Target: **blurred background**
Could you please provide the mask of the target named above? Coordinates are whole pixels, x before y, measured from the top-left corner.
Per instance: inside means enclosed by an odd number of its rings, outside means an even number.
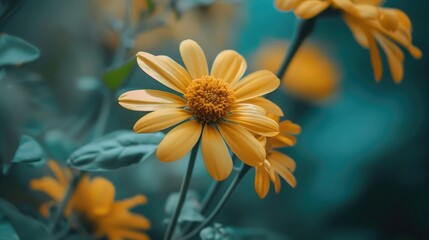
[[[429,239],[429,160],[428,135],[429,94],[428,69],[429,36],[427,29],[429,2],[425,0],[406,1],[388,0],[386,6],[398,8],[407,13],[413,24],[413,43],[423,51],[423,58],[415,61],[407,52],[404,64],[405,75],[401,84],[394,84],[385,60],[385,72],[381,82],[377,83],[374,79],[368,51],[357,44],[341,17],[329,17],[318,20],[316,29],[300,51],[284,79],[283,93],[275,99],[285,112],[285,118],[297,123],[303,128],[296,147],[283,150],[297,162],[296,176],[298,184],[294,190],[285,184],[278,195],[272,189],[266,199],[260,200],[253,188],[253,170],[245,179],[216,221],[226,226],[267,229],[292,239],[369,239]],[[178,46],[183,39],[195,39],[203,48],[210,64],[220,50],[235,49],[247,59],[249,71],[266,68],[275,72],[293,35],[297,21],[293,13],[280,12],[274,8],[273,1],[250,0],[234,1],[202,1],[201,5],[185,2],[174,11],[168,11],[169,5],[161,0],[149,14],[146,1],[134,0],[129,24],[135,31],[131,33],[124,25],[126,9],[123,0],[81,0],[67,1],[47,0],[21,1],[21,7],[5,21],[0,23],[0,32],[19,37],[40,49],[40,57],[36,60],[9,70],[5,78],[0,83],[0,121],[4,137],[12,131],[29,135],[39,140],[48,157],[64,164],[75,149],[107,133],[122,129],[131,130],[134,123],[142,114],[123,109],[117,103],[117,97],[126,90],[164,88],[137,67],[132,67],[119,87],[105,77],[106,71],[124,64],[139,51],[167,55],[180,62]],[[178,191],[187,160],[167,164],[150,159],[141,164],[115,171],[100,174],[114,181],[119,199],[142,193],[148,197],[149,203],[136,209],[151,220],[153,226],[149,233],[153,239],[160,239],[166,226],[163,222],[165,201],[171,192]],[[29,180],[49,174],[47,167],[20,166],[12,166],[7,176],[0,176],[0,196],[12,202],[23,211],[30,214],[47,196],[29,189]],[[191,187],[202,196],[211,182],[202,161],[198,161]]]

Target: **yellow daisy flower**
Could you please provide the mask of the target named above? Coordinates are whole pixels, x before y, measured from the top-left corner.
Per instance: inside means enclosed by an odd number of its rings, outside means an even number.
[[[312,44],[304,44],[295,55],[293,60],[290,64],[285,74],[281,79],[283,84],[284,90],[292,94],[297,97],[313,102],[317,102],[325,100],[332,96],[337,91],[340,74],[337,66],[320,48]],[[275,71],[279,69],[284,57],[284,52],[286,51],[289,44],[282,41],[269,41],[261,47],[254,57],[255,60],[254,67]]]
[[[365,48],[369,49],[375,77],[378,82],[382,76],[382,63],[378,45],[383,49],[387,57],[391,73],[394,80],[397,83],[401,82],[403,75],[403,64],[404,56],[402,50],[397,46],[399,45],[405,48],[414,58],[418,59],[422,57],[422,52],[412,44],[412,25],[410,20],[404,12],[398,9],[380,7],[383,1],[379,0],[276,0],[275,3],[278,9],[285,11],[294,11],[297,16],[304,19],[308,19],[316,16],[330,7],[341,12],[345,21],[354,35],[357,42]]]
[[[258,166],[262,164],[265,158],[265,152],[252,133],[264,136],[275,136],[278,132],[278,124],[273,120],[267,117],[265,109],[278,115],[282,115],[282,111],[277,105],[261,96],[275,90],[280,84],[279,79],[271,72],[263,70],[252,73],[241,79],[246,69],[246,62],[242,56],[233,50],[226,50],[218,54],[209,73],[205,55],[202,49],[195,41],[185,40],[180,45],[180,53],[186,69],[167,56],[156,56],[142,51],[137,54],[138,64],[142,70],[156,80],[180,94],[180,96],[175,94],[156,90],[136,90],[127,92],[119,97],[119,104],[128,109],[138,111],[153,111],[138,120],[134,126],[134,131],[139,133],[156,132],[177,125],[165,137],[158,147],[156,154],[161,161],[168,162],[174,161],[183,157],[191,150],[201,137],[201,145],[204,162],[209,173],[213,178],[219,181],[228,177],[234,167],[227,146],[245,163],[251,166]]]
[[[105,178],[97,177],[91,179],[85,175],[79,182],[64,211],[64,216],[69,217],[75,214],[81,219],[89,231],[100,237],[107,237],[113,240],[122,240],[126,239],[145,240],[150,238],[140,230],[147,230],[151,227],[148,219],[138,214],[131,213],[129,209],[147,202],[146,196],[141,195],[137,195],[131,198],[119,201],[114,201],[115,193],[115,189],[113,184]],[[62,200],[66,193],[68,184],[71,178],[71,173],[67,170],[62,170],[55,161],[49,160],[48,165],[56,177],[44,177],[40,179],[32,180],[30,184],[31,188],[45,193],[54,200],[40,205],[40,212],[43,216],[48,217],[50,207]]]
[[[256,192],[261,199],[267,195],[270,187],[270,179],[274,186],[276,193],[279,193],[281,188],[281,177],[292,187],[296,187],[296,180],[293,174],[296,167],[294,160],[280,152],[273,149],[290,146],[294,146],[296,143],[296,139],[293,135],[299,134],[301,130],[300,126],[287,120],[280,123],[280,133],[273,137],[261,137],[260,140],[261,144],[266,148],[266,158],[263,165],[255,167],[255,174],[254,187]]]

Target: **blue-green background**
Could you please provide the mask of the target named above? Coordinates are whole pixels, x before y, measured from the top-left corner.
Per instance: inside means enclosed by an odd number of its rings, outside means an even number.
[[[386,63],[382,83],[376,83],[373,77],[368,51],[358,45],[340,17],[319,20],[310,41],[324,47],[323,51],[340,66],[341,74],[338,92],[326,102],[315,104],[285,96],[277,101],[283,108],[287,117],[303,127],[297,146],[284,151],[297,162],[296,177],[299,185],[293,190],[284,183],[280,194],[271,193],[261,201],[253,190],[253,171],[245,178],[217,220],[227,226],[270,229],[291,239],[399,239],[429,239],[429,193],[428,104],[429,100],[428,63],[426,55],[429,51],[427,27],[429,3],[425,0],[406,1],[390,0],[385,5],[404,10],[413,22],[413,41],[423,52],[423,59],[416,60],[406,54],[404,79],[400,85],[393,83]],[[12,71],[22,104],[14,100],[7,103],[22,110],[26,120],[20,127],[21,131],[34,136],[44,144],[48,155],[59,161],[65,161],[70,153],[90,139],[87,135],[93,129],[105,89],[100,79],[101,71],[111,62],[112,54],[102,43],[99,25],[93,23],[93,12],[87,0],[66,1],[40,0],[23,2],[22,8],[2,25],[0,31],[23,38],[41,49],[41,58]],[[186,160],[168,164],[152,159],[140,165],[104,174],[116,182],[118,200],[141,192],[149,197],[149,204],[136,209],[150,219],[153,225],[150,233],[154,239],[160,239],[165,227],[162,223],[164,216],[164,203],[170,192],[178,191]],[[291,40],[296,21],[294,14],[278,12],[270,0],[250,0],[241,2],[226,34],[229,40],[225,47],[237,50],[249,60],[263,43],[272,39]],[[23,211],[32,214],[40,202],[46,199],[42,194],[36,194],[28,189],[28,180],[48,173],[45,168],[13,167],[8,177],[0,177],[0,196],[12,202]],[[115,99],[123,89],[111,96],[112,110],[108,116],[106,132],[122,129],[130,129],[140,115],[120,108]],[[125,89],[151,88],[160,87],[149,77],[137,68]],[[200,160],[193,178],[192,188],[203,194],[211,182]],[[167,54],[178,60],[178,44],[149,50],[155,54]],[[206,41],[199,44],[207,48],[213,43]],[[209,61],[213,60],[215,54],[208,54]]]

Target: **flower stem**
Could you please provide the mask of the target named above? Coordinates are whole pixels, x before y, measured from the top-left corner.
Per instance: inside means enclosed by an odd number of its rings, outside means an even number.
[[[179,239],[181,240],[185,240],[189,239],[200,232],[203,228],[212,223],[212,222],[218,215],[240,182],[249,170],[251,167],[243,163],[241,167],[241,169],[237,174],[222,198],[208,217],[196,228],[192,231],[181,238]]]
[[[76,175],[75,174],[72,181],[69,185],[66,192],[65,196],[56,210],[54,217],[48,228],[50,232],[54,232],[55,229],[58,224],[69,201],[75,190],[77,185],[82,177],[84,176],[84,172],[79,171]]]
[[[187,170],[182,182],[178,203],[170,222],[167,228],[166,234],[164,238],[166,240],[171,240],[173,236],[177,223],[179,217],[183,206],[185,201],[186,196],[194,167],[197,154],[200,143],[201,137],[200,138],[194,147],[193,147],[189,161]]]
[[[213,182],[206,193],[201,203],[201,208],[200,210],[201,214],[205,214],[206,211],[213,201],[223,182],[213,181]],[[194,226],[195,228],[196,223],[188,223],[183,229],[183,233],[185,234],[189,232]]]
[[[304,41],[312,32],[314,29],[316,21],[316,18],[312,18],[307,20],[303,20],[298,23],[298,28],[293,39],[291,46],[290,46],[281,66],[277,73],[278,78],[282,78],[291,62],[293,58]]]

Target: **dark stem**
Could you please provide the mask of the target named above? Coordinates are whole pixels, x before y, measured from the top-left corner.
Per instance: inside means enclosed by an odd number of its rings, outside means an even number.
[[[166,240],[171,240],[173,236],[177,223],[179,217],[183,206],[185,201],[186,195],[188,191],[189,185],[194,167],[197,154],[201,137],[200,138],[194,147],[193,147],[189,161],[187,170],[183,179],[181,187],[180,192],[178,203],[176,208],[171,219],[167,228],[166,234],[164,238]]]
[[[48,228],[50,232],[54,232],[55,229],[58,224],[69,201],[75,190],[77,185],[82,177],[84,176],[84,172],[79,171],[73,178],[67,189],[65,196],[56,210],[53,219]]]
[[[316,19],[315,18],[311,18],[311,19],[299,21],[298,28],[292,42],[291,46],[290,46],[283,62],[280,68],[277,73],[277,77],[282,78],[291,62],[296,53],[307,37],[311,34],[314,29],[315,23],[316,23]]]
[[[241,169],[237,174],[227,190],[220,201],[218,203],[215,208],[211,213],[199,226],[189,233],[184,236],[179,239],[181,240],[186,240],[192,237],[197,234],[205,227],[212,223],[218,215],[225,205],[228,200],[231,196],[240,182],[249,170],[251,167],[243,163]]]
[[[132,0],[126,0],[126,6],[122,29],[121,29],[119,33],[120,35],[119,46],[115,53],[115,54],[112,65],[114,67],[116,67],[122,64],[126,58],[127,54],[127,51],[131,48],[130,44],[133,38],[132,33],[131,24],[132,4]]]
[[[277,73],[277,78],[282,79],[294,57],[297,52],[305,40],[313,31],[315,26],[316,20],[316,18],[310,18],[312,19],[305,20],[301,20],[298,24],[297,30],[294,36],[291,44],[289,48],[288,49],[282,64]],[[278,90],[274,92],[271,92],[273,93],[267,95],[267,98],[273,99],[273,98],[275,94],[281,92]]]

